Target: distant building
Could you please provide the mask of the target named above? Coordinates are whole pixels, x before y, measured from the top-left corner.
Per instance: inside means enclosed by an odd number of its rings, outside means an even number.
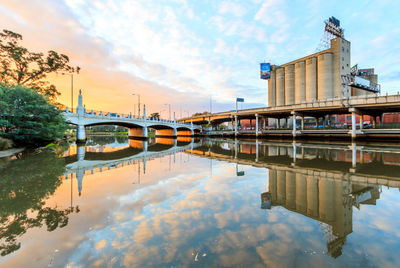
[[[362,87],[350,87],[344,78],[350,76],[362,85],[369,86],[370,82],[377,84],[378,80],[378,76],[374,73],[374,69],[355,70],[356,73],[351,76],[350,53],[350,42],[340,37],[330,40],[330,48],[295,60],[281,65],[271,65],[270,78],[268,81],[268,106],[270,107],[297,104],[304,102],[315,101],[336,98],[347,98],[353,96],[358,96],[374,93]]]

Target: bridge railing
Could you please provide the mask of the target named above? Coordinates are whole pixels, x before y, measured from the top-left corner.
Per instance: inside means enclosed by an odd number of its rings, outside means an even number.
[[[173,123],[190,126],[192,124],[188,123],[181,123],[176,121],[157,118],[153,118],[149,117],[143,118],[143,116],[132,115],[131,113],[117,113],[104,111],[89,109],[84,108],[84,116],[87,117],[95,117],[110,118],[120,120],[132,119],[139,120],[143,120],[155,122],[165,123],[169,123],[173,124]],[[58,107],[61,111],[65,113],[76,114],[77,112],[76,108],[72,109],[64,105],[58,105]]]

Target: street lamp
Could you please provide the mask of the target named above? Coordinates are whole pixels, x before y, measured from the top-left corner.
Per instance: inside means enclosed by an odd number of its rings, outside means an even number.
[[[137,95],[138,97],[138,115],[140,118],[140,94],[136,94],[134,93],[131,95]]]
[[[71,110],[73,114],[73,73],[65,73],[63,72],[60,74],[65,75],[70,75],[71,77]]]
[[[163,105],[168,105],[169,109],[169,120],[171,120],[171,105],[169,104],[165,104]]]

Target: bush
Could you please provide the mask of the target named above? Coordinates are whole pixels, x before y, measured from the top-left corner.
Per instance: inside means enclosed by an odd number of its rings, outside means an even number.
[[[64,118],[59,109],[53,105],[43,96],[33,90],[20,86],[6,86],[0,85],[0,136],[13,140],[16,145],[36,145],[62,138],[67,126]]]
[[[0,137],[0,150],[4,150],[8,149],[12,147],[13,143],[11,140],[3,138]]]

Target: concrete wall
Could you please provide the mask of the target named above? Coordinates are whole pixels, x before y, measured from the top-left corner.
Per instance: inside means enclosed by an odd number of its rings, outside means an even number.
[[[318,67],[318,84],[318,100],[328,99],[333,97],[333,54],[329,52],[325,53],[318,56],[317,69]]]
[[[295,91],[295,68],[293,64],[292,64],[285,67],[285,105],[289,105],[294,104],[295,96],[294,97]]]
[[[278,68],[276,71],[276,106],[280,106],[285,105],[285,79],[284,68]]]
[[[295,91],[294,96],[295,94],[295,103],[300,103],[306,100],[306,74],[305,61],[302,61],[295,64]]]

